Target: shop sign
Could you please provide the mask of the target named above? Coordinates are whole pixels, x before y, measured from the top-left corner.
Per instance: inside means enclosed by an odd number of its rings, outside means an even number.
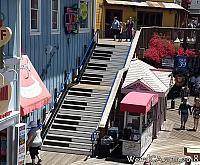
[[[152,140],[153,134],[152,136],[153,132],[153,124],[152,122],[151,126],[150,126],[142,133],[141,140],[141,156],[143,154],[152,142]]]
[[[171,57],[165,57],[167,58],[163,58],[162,61],[162,66],[168,68],[173,68],[174,66],[174,59]]]
[[[12,32],[10,28],[8,27],[1,27],[0,30],[0,47],[2,47],[2,46],[7,44],[11,38],[12,34]]]
[[[1,87],[0,85],[0,119],[2,119],[2,118],[7,116],[11,113],[7,112],[9,113],[5,113],[9,110],[8,109],[11,98],[12,88],[10,82],[5,79],[1,81],[1,78],[0,80],[0,84],[4,84],[5,85]]]
[[[18,141],[17,154],[17,165],[25,165],[26,149],[26,127],[25,123],[19,123],[21,124],[17,124],[16,127],[16,135],[18,138],[17,137]]]
[[[123,140],[122,145],[122,154],[128,156],[133,156],[140,157],[140,153],[141,149],[140,146],[140,142],[129,141],[127,140]]]
[[[177,56],[175,59],[174,65],[175,63],[175,69],[176,71],[185,72],[188,70],[188,64],[189,60],[187,56]]]

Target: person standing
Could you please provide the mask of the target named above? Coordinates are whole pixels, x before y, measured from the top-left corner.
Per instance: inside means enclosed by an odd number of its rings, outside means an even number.
[[[37,164],[40,164],[42,161],[41,157],[40,159],[39,150],[41,149],[42,141],[41,135],[41,131],[40,127],[38,127],[36,122],[35,121],[31,121],[28,126],[31,127],[30,131],[28,132],[27,149],[28,150],[29,150],[32,161],[32,165],[35,165],[36,164],[35,161],[35,157],[39,158],[38,159],[38,163]]]
[[[114,17],[114,21],[112,23],[111,28],[113,32],[114,37],[114,41],[116,41],[117,36],[119,32],[120,24],[118,20],[117,21],[117,17]]]
[[[130,41],[132,41],[134,32],[134,28],[135,24],[132,17],[130,17],[126,24],[126,40],[127,42],[129,38]]]
[[[190,90],[186,85],[184,88],[183,86],[180,93],[181,99],[182,103],[184,99],[184,97],[189,97],[190,95]]]
[[[179,112],[178,112],[180,116],[181,114],[181,127],[179,128],[184,129],[185,129],[185,125],[188,119],[189,113],[190,111],[190,116],[192,114],[191,107],[187,102],[187,97],[184,97],[183,101],[180,105],[179,108]]]
[[[199,120],[200,116],[200,99],[198,98],[196,98],[195,103],[193,107],[193,114],[194,122],[194,126],[193,130],[196,131],[198,127]]]

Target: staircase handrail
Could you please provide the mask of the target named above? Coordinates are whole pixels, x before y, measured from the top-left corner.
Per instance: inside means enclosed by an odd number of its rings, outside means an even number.
[[[49,129],[53,122],[54,118],[55,118],[60,107],[70,87],[74,85],[74,83],[67,83],[70,79],[70,74],[68,74],[64,82],[61,86],[60,92],[58,94],[56,98],[59,98],[58,102],[56,102],[56,107],[53,107],[55,108],[51,111],[50,118],[49,116],[48,120],[44,126],[43,124],[42,135],[42,139],[44,140],[45,137]]]
[[[90,53],[93,49],[95,45],[95,44],[92,43],[98,43],[98,31],[96,31],[84,55],[83,59],[80,64],[78,68],[80,71],[77,77],[77,78],[76,82],[73,82],[68,84],[67,82],[70,81],[70,77],[69,76],[74,73],[73,72],[69,73],[68,74],[63,84],[62,83],[59,91],[54,100],[54,104],[55,106],[53,110],[52,110],[49,118],[45,125],[43,125],[42,136],[43,141],[49,129],[52,124],[55,117],[56,117],[57,113],[59,110],[60,106],[61,106],[64,99],[70,87],[71,87],[77,83],[79,82],[84,70],[86,67],[88,61],[92,53]]]
[[[88,47],[87,48],[87,49],[83,57],[81,63],[80,61],[80,65],[76,68],[78,68],[78,72],[77,81],[79,82],[81,77],[82,77],[83,74],[87,64],[92,54],[93,53],[91,53],[98,42],[99,35],[99,31],[97,30],[94,34],[92,39]]]
[[[136,32],[135,36],[129,48],[125,64],[124,64],[123,68],[116,73],[115,78],[113,81],[111,88],[111,89],[107,98],[106,103],[103,109],[102,114],[101,121],[99,123],[98,127],[103,128],[105,128],[109,114],[113,104],[109,104],[112,103],[113,103],[114,100],[119,87],[123,76],[124,74],[128,69],[135,52],[139,38],[141,33],[141,28],[140,30]]]

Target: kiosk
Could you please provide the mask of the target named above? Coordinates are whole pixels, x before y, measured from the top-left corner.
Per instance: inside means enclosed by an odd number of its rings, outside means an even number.
[[[123,99],[120,104],[120,111],[124,112],[124,127],[122,143],[122,154],[125,155],[130,156],[141,157],[150,145],[153,139],[153,129],[154,121],[154,117],[156,113],[158,100],[158,94],[151,93],[135,92],[129,92]]]

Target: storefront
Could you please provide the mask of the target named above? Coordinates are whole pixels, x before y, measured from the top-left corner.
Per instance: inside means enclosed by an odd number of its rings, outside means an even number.
[[[0,164],[3,165],[9,165],[16,164],[17,156],[17,154],[16,154],[18,146],[16,146],[16,139],[18,135],[19,134],[15,134],[15,127],[19,122],[19,111],[17,111],[17,96],[18,90],[16,89],[16,85],[18,82],[18,75],[14,68],[19,62],[19,59],[15,58],[12,58],[4,60],[5,66],[5,68],[0,70]]]
[[[158,94],[149,93],[137,92],[129,92],[123,99],[120,104],[120,111],[124,112],[124,127],[122,145],[122,154],[124,155],[140,157],[142,156],[152,142],[155,131],[154,130],[156,123],[154,118],[157,110],[158,96]]]
[[[155,121],[154,128],[154,137],[152,138],[157,138],[158,134],[161,129],[161,127],[166,119],[167,98],[167,95],[173,84],[174,83],[172,77],[171,78],[172,72],[169,70],[161,69],[157,69],[142,61],[137,59],[133,59],[135,60],[132,60],[125,80],[123,84],[121,92],[122,96],[122,97],[133,91],[137,92],[141,92],[158,94],[158,98],[157,111],[155,111],[154,117]]]
[[[162,2],[149,1],[141,2],[140,1],[136,2],[126,1],[102,0],[98,0],[97,3],[97,8],[96,19],[97,17],[96,25],[96,29],[100,29],[100,32],[104,32],[105,37],[110,37],[110,33],[111,33],[109,30],[113,21],[113,19],[116,15],[118,17],[119,21],[126,23],[129,18],[129,17],[133,17],[136,23],[136,28],[148,26],[152,26],[173,27],[180,27],[182,22],[181,17],[181,16],[183,12],[186,16],[188,11],[184,9],[184,8],[170,0],[166,3],[166,0]]]

